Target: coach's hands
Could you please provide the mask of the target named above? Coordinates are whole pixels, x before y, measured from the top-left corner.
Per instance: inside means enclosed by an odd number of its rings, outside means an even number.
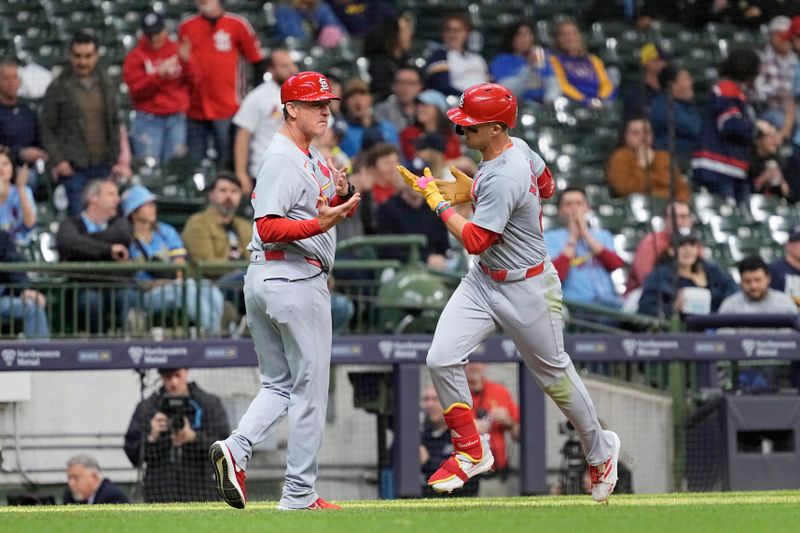
[[[456,205],[469,202],[471,201],[471,191],[473,183],[473,179],[468,176],[455,167],[451,165],[450,170],[456,181],[449,181],[441,179],[435,179],[434,182],[444,199],[446,201],[452,205]]]
[[[422,177],[416,175],[400,164],[397,168],[404,181],[415,191],[424,196],[426,202],[432,211],[439,215],[445,210],[450,207],[450,203],[446,201],[440,192],[437,186],[429,168],[425,167]]]
[[[343,198],[348,197],[350,192],[350,184],[347,178],[346,166],[339,168],[335,168],[332,158],[327,158],[327,164],[330,171],[331,171],[337,195]]]
[[[334,207],[329,207],[327,198],[323,196],[317,197],[317,207],[319,224],[323,232],[327,231],[346,218],[351,211],[359,204],[361,196],[360,193],[355,193],[350,199],[343,203]]]

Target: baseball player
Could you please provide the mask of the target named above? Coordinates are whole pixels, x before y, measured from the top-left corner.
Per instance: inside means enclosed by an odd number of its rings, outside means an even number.
[[[455,451],[427,481],[437,492],[449,492],[461,488],[468,479],[489,470],[494,462],[486,435],[479,435],[471,410],[471,396],[464,369],[470,353],[486,338],[501,329],[512,339],[534,378],[577,429],[589,467],[594,501],[606,502],[616,483],[620,440],[614,432],[602,430],[589,394],[564,349],[562,331],[562,294],[559,279],[545,248],[541,223],[541,198],[549,198],[555,193],[555,183],[543,160],[520,139],[509,137],[508,130],[516,125],[517,106],[515,96],[505,87],[495,84],[479,84],[464,91],[458,108],[448,110],[448,116],[469,147],[480,151],[483,157],[473,180],[452,167],[456,182],[434,181],[427,168],[422,177],[416,176],[403,167],[397,167],[405,181],[425,198],[431,209],[439,215],[449,230],[465,247],[468,252],[479,257],[447,304],[439,320],[427,358],[432,380],[442,404]],[[450,206],[467,201],[472,201],[474,216],[471,222],[456,213]]]
[[[330,294],[327,287],[327,277],[334,260],[337,224],[354,211],[361,197],[348,182],[345,172],[324,161],[320,152],[310,142],[325,132],[330,116],[329,101],[336,99],[325,76],[315,72],[303,72],[286,79],[281,88],[284,123],[269,145],[258,170],[256,187],[252,195],[254,214],[254,235],[249,247],[251,258],[244,285],[247,319],[259,361],[261,388],[231,436],[212,445],[210,451],[218,489],[224,500],[237,509],[246,505],[245,470],[255,445],[262,441],[284,415],[288,415],[289,431],[285,482],[278,510],[340,509],[317,495],[314,488],[327,404],[332,337]]]

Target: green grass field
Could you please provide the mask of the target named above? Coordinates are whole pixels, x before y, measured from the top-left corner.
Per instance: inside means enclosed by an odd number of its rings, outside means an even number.
[[[689,533],[702,532],[800,532],[800,491],[770,492],[614,496],[609,506],[594,504],[589,497],[528,497],[444,500],[356,501],[343,503],[344,511],[286,513],[274,510],[274,502],[254,502],[241,512],[218,503],[111,506],[29,507],[0,507],[0,531],[9,533],[86,531],[91,532],[221,532],[277,532],[296,533],[382,532],[513,533],[525,531],[571,533],[631,532],[642,533],[671,532]]]

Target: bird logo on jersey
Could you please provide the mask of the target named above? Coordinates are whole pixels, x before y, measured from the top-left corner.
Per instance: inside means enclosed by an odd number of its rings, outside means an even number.
[[[326,178],[330,178],[331,174],[327,166],[323,165],[322,163],[318,161],[317,163],[319,168],[322,173]]]

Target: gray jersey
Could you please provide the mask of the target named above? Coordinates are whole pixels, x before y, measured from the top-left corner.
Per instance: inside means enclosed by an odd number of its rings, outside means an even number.
[[[267,148],[265,156],[258,169],[256,185],[251,201],[254,211],[254,219],[272,215],[294,220],[312,219],[318,217],[317,198],[322,195],[326,196],[329,200],[336,194],[334,181],[322,155],[317,148],[311,146],[308,155],[283,134],[277,133]],[[262,243],[254,222],[253,238],[247,249],[254,251],[284,250],[297,253],[320,260],[327,267],[332,267],[335,253],[336,233],[335,227],[326,232],[309,238],[287,243]]]
[[[480,163],[475,175],[472,191],[472,200],[474,211],[472,223],[501,235],[499,241],[480,255],[480,261],[492,269],[516,270],[534,266],[545,261],[547,257],[541,222],[541,203],[536,179],[545,171],[545,163],[540,156],[533,152],[522,139],[512,138],[513,146],[494,159]]]

